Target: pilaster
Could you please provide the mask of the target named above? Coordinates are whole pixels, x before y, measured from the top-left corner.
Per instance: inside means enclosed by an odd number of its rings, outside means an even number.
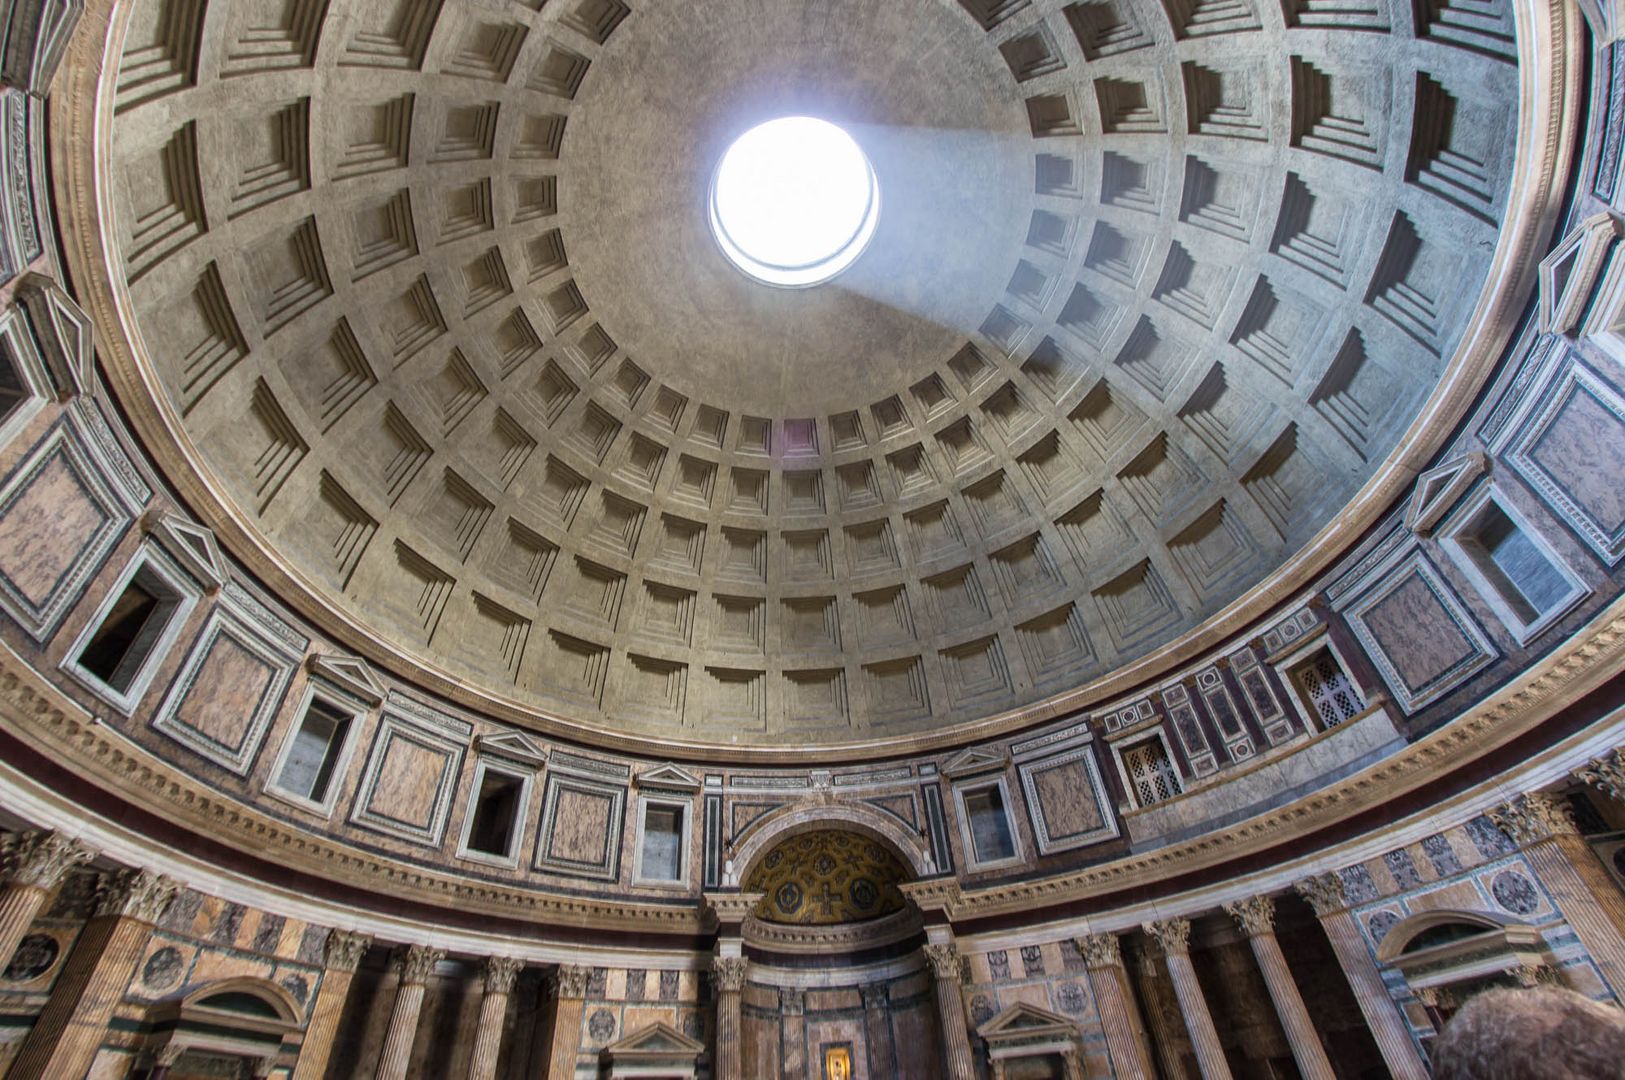
[[[399,972],[400,979],[376,1074],[377,1080],[404,1080],[410,1061],[426,987],[438,964],[446,955],[445,950],[423,945],[413,945],[397,952],[392,960]]]
[[[561,965],[552,975],[550,981],[553,993],[552,1028],[548,1060],[547,1080],[574,1080],[579,1052],[584,1003],[591,972],[589,967],[577,965]]]
[[[469,1080],[491,1080],[495,1077],[510,997],[517,977],[524,965],[523,961],[508,957],[489,957],[485,962],[483,969],[484,992],[481,1003],[469,1067]]]
[[[714,1062],[714,1075],[717,1080],[745,1080],[743,1070],[742,1017],[742,992],[747,978],[748,964],[743,956],[716,956],[712,963],[713,984],[716,997],[716,1042]]]
[[[1139,1026],[1134,1023],[1132,998],[1128,995],[1120,945],[1117,936],[1109,933],[1096,933],[1076,939],[1076,945],[1086,967],[1114,1071],[1119,1078],[1150,1078],[1155,1075],[1139,1033]]]
[[[1334,1080],[1333,1070],[1284,957],[1273,928],[1274,902],[1268,896],[1257,896],[1223,905],[1248,939],[1301,1075],[1306,1080]]]
[[[28,831],[13,838],[4,851],[4,884],[0,888],[0,969],[8,962],[36,917],[46,897],[73,868],[92,859],[96,852],[76,840],[56,832]]]
[[[1163,951],[1179,1004],[1204,1080],[1230,1080],[1231,1073],[1189,955],[1190,922],[1182,917],[1143,923],[1141,928],[1157,942]]]
[[[372,940],[369,935],[336,929],[329,932],[324,948],[324,971],[294,1071],[292,1080],[321,1080],[325,1076],[334,1040],[353,979],[360,962]]]
[[[971,1055],[967,1022],[962,991],[963,961],[953,943],[939,942],[923,945],[922,952],[932,973],[943,1044],[945,1075],[949,1080],[974,1080],[975,1073]]]

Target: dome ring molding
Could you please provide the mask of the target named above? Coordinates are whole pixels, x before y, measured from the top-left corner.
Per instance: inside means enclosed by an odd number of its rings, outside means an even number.
[[[113,0],[88,0],[49,100],[51,164],[63,251],[81,302],[98,329],[98,347],[111,387],[146,447],[180,497],[247,569],[340,644],[417,686],[495,718],[563,739],[665,759],[774,763],[843,762],[966,744],[1017,730],[1124,693],[1201,654],[1270,612],[1308,584],[1399,499],[1467,412],[1501,355],[1536,283],[1536,255],[1549,241],[1569,172],[1579,115],[1581,28],[1579,14],[1563,6],[1514,0],[1521,103],[1506,212],[1488,274],[1501,287],[1482,292],[1441,379],[1394,450],[1344,508],[1270,576],[1181,637],[1081,687],[952,728],[799,748],[664,738],[618,732],[558,715],[513,697],[471,686],[445,668],[399,648],[322,595],[315,584],[238,515],[164,391],[140,333],[111,232],[113,187],[108,136],[118,58],[133,6]]]

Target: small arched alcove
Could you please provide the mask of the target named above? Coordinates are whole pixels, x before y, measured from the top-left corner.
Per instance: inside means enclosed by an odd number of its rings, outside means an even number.
[[[1557,976],[1539,929],[1490,912],[1445,909],[1415,914],[1391,927],[1377,949],[1378,962],[1403,974],[1408,987],[1427,1009],[1436,1028],[1441,1026],[1468,997],[1494,986],[1530,985],[1536,982],[1557,982]]]
[[[302,1009],[286,989],[266,980],[242,977],[205,984],[176,999],[160,1003],[148,1010],[148,1049],[153,1063],[148,1080],[188,1080],[219,1077],[234,1069],[237,1075],[267,1077],[286,1055],[289,1037],[300,1028]]]

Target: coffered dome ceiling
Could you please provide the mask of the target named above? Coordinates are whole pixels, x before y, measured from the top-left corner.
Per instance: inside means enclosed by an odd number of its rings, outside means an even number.
[[[1220,0],[892,0],[550,0],[236,0],[206,4],[137,0],[114,19],[102,125],[106,267],[130,346],[115,381],[188,502],[289,598],[376,660],[538,720],[705,743],[831,742],[948,728],[1077,687],[1167,644],[1266,579],[1328,523],[1393,452],[1448,368],[1484,291],[1511,185],[1520,93],[1512,24],[1447,3]],[[793,113],[822,116],[850,130],[875,165],[884,205],[875,239],[849,272],[812,290],[755,284],[727,264],[706,227],[710,172],[730,140],[757,122]]]

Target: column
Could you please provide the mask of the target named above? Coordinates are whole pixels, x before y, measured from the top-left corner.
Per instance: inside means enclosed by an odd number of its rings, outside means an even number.
[[[922,951],[934,977],[934,987],[942,1036],[947,1080],[975,1080],[962,990],[963,968],[960,955],[951,941],[924,945]]]
[[[506,957],[490,957],[484,962],[484,988],[469,1068],[469,1080],[491,1080],[495,1076],[510,997],[516,979],[524,965],[522,960]]]
[[[1173,1008],[1167,1007],[1162,992],[1164,973],[1159,967],[1149,947],[1137,950],[1138,985],[1144,998],[1145,1016],[1156,1062],[1161,1070],[1159,1075],[1169,1080],[1190,1080],[1190,1074],[1186,1067],[1182,1047],[1186,1040],[1182,1022],[1177,1020],[1177,1000]]]
[[[330,931],[324,947],[324,971],[312,1009],[293,1075],[293,1080],[324,1080],[334,1040],[356,970],[372,939],[368,935],[335,929]]]
[[[414,945],[396,952],[393,961],[399,972],[399,984],[375,1076],[379,1080],[402,1080],[406,1077],[417,1032],[418,1020],[428,981],[438,964],[446,955],[445,950],[421,945]]]
[[[743,956],[716,956],[712,963],[712,973],[716,999],[716,1038],[714,1080],[744,1080],[742,1057],[742,993],[747,973],[747,962]]]
[[[1407,1023],[1387,990],[1359,928],[1348,909],[1341,879],[1335,872],[1328,872],[1296,882],[1295,888],[1311,906],[1335,954],[1340,968],[1360,1008],[1367,1026],[1394,1080],[1426,1080],[1429,1073]]]
[[[889,989],[884,982],[861,987],[860,991],[865,1013],[865,1029],[869,1077],[880,1078],[894,1074],[897,1066],[889,1013]]]
[[[1187,1030],[1190,1036],[1204,1080],[1230,1080],[1231,1074],[1189,955],[1190,922],[1182,917],[1143,923],[1141,928],[1157,942],[1162,949]]]
[[[5,853],[5,883],[0,889],[0,970],[6,966],[37,915],[46,897],[74,867],[91,859],[96,852],[77,841],[56,832],[28,831],[13,838]]]
[[[1571,809],[1561,797],[1536,791],[1489,811],[1488,817],[1520,847],[1619,1001],[1625,1002],[1625,896],[1614,884],[1608,872],[1575,827]]]
[[[574,1080],[579,1050],[584,1003],[591,974],[590,967],[574,965],[561,965],[551,978],[554,993],[553,1012],[553,1034],[550,1043],[547,1080]]]
[[[72,949],[44,1010],[23,1042],[8,1077],[12,1080],[54,1080],[85,1075],[103,1042],[116,1007],[122,999],[148,936],[179,887],[173,882],[148,870],[126,870],[104,880],[95,910]]]
[[[1273,929],[1274,903],[1268,896],[1257,896],[1245,900],[1223,904],[1224,910],[1233,917],[1248,940],[1285,1033],[1303,1080],[1336,1080],[1329,1061],[1289,969]]]
[[[1125,1080],[1136,1078],[1153,1079],[1155,1074],[1132,1018],[1133,1010],[1127,991],[1119,941],[1114,933],[1097,933],[1078,938],[1076,945],[1085,965],[1106,1039],[1108,1050],[1116,1076]]]

